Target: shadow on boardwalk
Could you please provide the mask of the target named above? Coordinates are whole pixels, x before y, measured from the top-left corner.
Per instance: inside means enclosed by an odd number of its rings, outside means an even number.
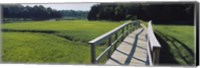
[[[165,35],[162,33],[158,31],[155,32],[157,33],[155,33],[158,40],[162,46],[160,53],[160,64],[171,64],[169,65],[173,64],[176,65],[181,63],[179,62],[174,58],[179,58],[180,61],[181,59],[182,63],[189,65],[195,64],[194,63],[194,52],[186,45],[177,39],[172,36],[166,35]],[[171,45],[169,44],[170,42],[171,44]]]
[[[139,28],[136,32],[132,33],[125,38],[125,39],[115,51],[112,56],[107,62],[106,64],[117,65],[135,65],[136,62],[136,65],[145,65],[147,64],[146,55],[146,45],[140,42],[147,41],[143,39],[140,38],[145,38],[142,33],[144,32],[144,30],[142,27],[140,30]],[[143,57],[140,57],[141,56]]]
[[[143,29],[138,33],[137,33],[134,40],[132,45],[133,45],[131,49],[130,54],[129,54],[127,59],[126,60],[124,64],[127,65],[129,65],[134,54],[137,46],[138,40],[139,35],[145,30]]]

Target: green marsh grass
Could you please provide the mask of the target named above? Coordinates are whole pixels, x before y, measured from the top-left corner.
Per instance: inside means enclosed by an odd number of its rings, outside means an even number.
[[[163,47],[167,50],[163,52],[162,51],[162,55],[166,54],[166,52],[170,52],[168,53],[171,54],[171,57],[170,59],[174,59],[172,61],[168,60],[170,56],[169,54],[168,56],[164,55],[166,56],[165,59],[161,59],[164,60],[163,63],[169,63],[169,62],[177,64],[187,65],[191,65],[195,63],[194,60],[195,62],[194,56],[195,52],[194,49],[195,51],[194,44],[195,42],[194,37],[195,39],[194,34],[194,26],[190,25],[153,25],[154,30],[158,35],[159,36],[164,40],[166,44],[163,45]],[[163,44],[162,42],[161,44]]]
[[[124,21],[120,22],[102,21],[97,21],[77,20],[65,20],[63,21],[39,21],[25,22],[7,23],[2,25],[3,30],[13,30],[11,31],[3,31],[3,39],[2,37],[3,43],[3,62],[8,62],[27,63],[59,63],[80,64],[89,64],[90,62],[90,46],[87,42],[109,31],[124,23]],[[104,50],[106,46],[97,46],[97,54],[99,54]],[[50,31],[53,33],[47,33],[44,31]]]

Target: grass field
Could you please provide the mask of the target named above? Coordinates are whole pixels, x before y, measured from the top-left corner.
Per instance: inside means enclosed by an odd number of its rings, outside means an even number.
[[[65,63],[86,64],[90,63],[90,47],[87,43],[88,41],[93,39],[107,32],[120,25],[124,23],[124,21],[120,22],[101,21],[97,21],[77,20],[66,20],[64,21],[45,21],[25,22],[20,22],[3,24],[2,26],[3,30],[3,62],[9,62],[30,63]],[[106,46],[98,46],[97,50],[98,55],[105,47]]]
[[[161,53],[160,58],[161,56],[160,63],[167,64],[175,64],[190,65],[194,64],[194,53],[195,55],[194,50],[195,50],[194,47],[194,26],[188,25],[153,25],[154,30],[157,35],[158,36],[161,38],[158,38],[160,43],[162,46]]]

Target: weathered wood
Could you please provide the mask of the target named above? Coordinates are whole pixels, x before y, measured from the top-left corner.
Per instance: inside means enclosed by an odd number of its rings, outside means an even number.
[[[96,49],[95,51],[96,47],[95,49],[95,44],[91,44],[91,60],[92,64],[95,64],[96,62]]]
[[[133,22],[130,21],[128,22],[127,22],[124,24],[106,33],[90,41],[89,40],[89,44],[91,44],[91,52],[92,50],[91,55],[92,53],[91,58],[91,62],[93,63],[97,63],[100,59],[100,57],[101,59],[104,54],[108,52],[108,57],[110,57],[110,53],[112,53],[110,51],[113,45],[114,45],[116,49],[116,44],[119,40],[123,41],[123,40],[126,35],[125,33],[128,33],[129,29],[124,29],[127,27],[128,28],[129,25],[133,23],[140,22],[138,21],[131,21]],[[108,37],[108,46],[95,60],[94,58],[96,57],[95,52],[95,46],[97,45],[104,40],[107,39]],[[118,37],[115,38],[114,42],[112,43],[111,39],[112,35],[116,34],[116,37],[117,35],[117,33],[121,30],[122,30],[122,34]]]
[[[132,29],[132,25],[131,27],[132,22],[129,26],[129,33],[131,33],[133,28]]]
[[[159,55],[160,51],[160,47],[154,47],[153,50],[154,48],[153,53],[153,61],[154,65],[160,64],[159,63],[159,57],[160,53]]]
[[[121,35],[108,47],[96,58],[96,62],[98,62],[103,56],[104,55],[108,52],[108,49],[109,51],[112,47],[114,45],[121,39],[123,35]]]
[[[129,32],[129,29],[127,25],[126,27],[126,31],[127,29],[126,36],[127,36]]]
[[[117,41],[114,45],[114,50],[116,50],[117,46]],[[118,37],[118,33],[116,33],[115,35],[115,39],[116,41]]]
[[[153,51],[153,47],[161,47],[161,46],[160,44],[156,38],[154,33],[153,30],[152,26],[151,21],[148,23],[148,35],[151,46],[151,48]]]
[[[91,59],[92,63],[97,63],[102,57],[104,54],[105,56],[106,52],[109,59],[110,57],[112,47],[113,45],[115,50],[117,48],[117,42],[121,40],[123,42],[120,44],[124,44],[128,41],[131,41],[131,39],[127,40],[125,39],[127,41],[123,41],[126,35],[134,28],[135,29],[139,27],[140,23],[138,22],[132,23],[134,22],[130,23],[131,22],[127,23],[126,23],[119,27],[118,27],[115,29],[99,37],[98,37],[95,39],[89,42],[91,45],[91,52],[92,50],[91,55],[92,53],[91,57],[92,57]],[[142,51],[141,49],[137,49],[139,47],[136,47],[136,50],[138,52],[134,53],[140,57],[143,57],[143,62],[144,60],[148,60],[149,61],[145,61],[145,63],[143,63],[139,61],[136,61],[139,59],[132,59],[134,60],[133,63],[136,63],[136,65],[139,64],[143,64],[141,65],[148,63],[149,65],[153,65],[154,63],[154,65],[159,63],[159,52],[161,47],[153,32],[152,25],[151,26],[151,21],[150,21],[148,26],[149,26],[147,30],[148,41],[149,43],[147,47],[146,46],[146,51]],[[107,38],[105,37],[109,37],[108,40],[108,46],[95,60],[95,45],[96,45],[103,40]],[[112,35],[115,34],[115,37],[113,43],[112,42]],[[120,36],[118,38],[118,33],[121,29],[121,33],[122,32]],[[144,52],[147,54],[145,55],[141,55],[140,52]],[[132,63],[132,60],[128,59],[130,60],[126,60],[126,62],[130,62]],[[135,44],[137,45],[144,48],[144,46],[140,46],[140,44]],[[145,58],[144,57],[144,56],[149,56]],[[130,50],[125,49],[125,50],[130,51]],[[122,47],[124,48],[124,46],[119,46]],[[113,52],[115,53],[117,51]],[[130,25],[130,29],[129,27]],[[134,35],[133,33],[132,35]],[[131,44],[133,44],[132,42]],[[126,45],[125,47],[127,47]],[[129,46],[128,48],[130,48]],[[131,53],[130,55],[132,55]],[[119,56],[118,54],[117,56]],[[146,30],[146,27],[145,28]],[[144,39],[144,36],[143,37]],[[109,60],[110,62],[110,59]]]
[[[110,58],[111,54],[111,48],[113,47],[111,45],[112,35],[108,40],[108,46],[111,46],[111,47],[108,51],[108,53],[107,57]]]
[[[151,42],[148,42],[147,51],[148,58],[149,62],[148,62],[150,66],[153,66],[152,53],[151,55],[150,45],[149,47],[150,43]]]
[[[89,43],[93,43],[97,44],[103,40],[118,32],[120,30],[129,24],[132,23],[131,21],[129,21],[124,24],[106,33],[90,41],[89,42]],[[133,22],[137,22],[138,21],[133,21]]]
[[[148,38],[150,45],[150,49],[152,53],[153,63],[154,64],[158,64],[159,60],[159,53],[161,46],[157,39],[156,39],[155,35],[153,31],[152,25],[152,21],[149,21],[148,26]]]
[[[143,32],[143,29],[139,29],[135,31],[130,33],[119,46],[118,48],[117,46],[117,50],[115,50],[111,57],[106,63],[106,65],[141,65],[143,66],[148,64],[147,61],[148,63],[147,54],[147,49],[146,51],[148,44],[147,46],[148,42],[145,37],[146,31],[145,29]]]
[[[148,41],[147,49],[148,61],[149,66],[153,66],[153,59],[152,61],[153,57],[152,59],[152,53],[150,45],[150,42]],[[144,29],[148,30],[148,28],[143,24],[140,25],[143,27],[144,27]],[[147,34],[144,36],[149,36]],[[145,38],[148,40],[148,37]]]
[[[97,62],[108,52],[111,48],[111,46],[107,47],[96,59],[96,63]]]
[[[122,34],[121,32],[122,36],[121,41],[123,41],[124,37],[124,28],[122,28]]]
[[[161,46],[160,46],[159,42],[156,42],[155,44],[155,40],[157,40],[155,36],[153,32],[152,26],[153,25],[149,25],[148,29],[145,27],[146,30],[149,30],[144,32],[148,32],[147,35],[149,37],[145,38],[146,34],[143,34],[142,39],[147,39],[149,40],[145,42],[145,41],[142,42],[143,44],[133,44],[136,42],[134,41],[134,43],[130,43],[134,40],[132,39],[131,38],[134,38],[132,36],[130,37],[129,36],[125,38],[123,42],[121,43],[117,49],[117,51],[114,51],[114,52],[111,57],[111,59],[109,59],[106,63],[106,64],[111,65],[121,65],[125,64],[134,65],[148,65],[152,66],[153,65],[157,65],[159,62],[159,54]],[[132,59],[124,60],[131,56],[132,58],[131,54],[132,55],[134,55],[133,57],[136,57],[137,59],[131,58]],[[135,48],[134,51],[135,53],[134,54],[130,52],[133,52],[131,48]],[[142,47],[143,47],[142,49],[146,48],[145,49],[145,51],[140,49]],[[144,45],[148,45],[146,47],[142,46]],[[146,53],[146,55],[143,55],[141,54]],[[139,57],[140,61],[138,61],[138,59]],[[129,34],[132,35],[136,35],[134,34]],[[141,62],[141,61],[145,61],[146,62]],[[153,33],[153,34],[149,34],[149,33]],[[143,25],[142,25],[143,27],[145,26]],[[139,40],[140,39],[136,40],[139,41]],[[125,33],[126,34],[127,30]],[[135,45],[136,47],[133,46]],[[152,32],[150,32],[151,30]],[[143,43],[147,43],[145,44]]]

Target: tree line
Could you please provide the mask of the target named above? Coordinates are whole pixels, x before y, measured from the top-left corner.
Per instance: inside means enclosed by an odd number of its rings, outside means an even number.
[[[88,20],[108,20],[115,21],[128,20],[133,19],[131,20],[138,19],[146,20],[161,21],[193,21],[194,17],[194,3],[174,3],[168,4],[170,3],[165,4],[165,3],[158,4],[148,3],[150,4],[144,3],[101,3],[92,6],[90,11],[88,15]]]
[[[68,10],[60,10],[59,12],[61,13],[62,17],[69,18],[69,17],[74,18],[83,19],[87,19],[88,11],[82,11]]]
[[[24,6],[19,4],[16,4],[12,5],[4,5],[2,6],[3,12],[3,18],[29,18],[33,20],[43,20],[57,18],[72,17],[86,17],[87,19],[87,15],[88,11],[83,11],[67,10],[59,10],[53,9],[49,7],[45,7],[41,5],[36,5],[32,7],[28,6]]]
[[[16,5],[3,5],[3,17],[6,18],[24,18],[39,19],[44,19],[57,18],[61,18],[61,15],[58,11],[48,7],[48,8],[43,7],[45,6],[40,5],[36,5],[32,7],[28,6]]]

